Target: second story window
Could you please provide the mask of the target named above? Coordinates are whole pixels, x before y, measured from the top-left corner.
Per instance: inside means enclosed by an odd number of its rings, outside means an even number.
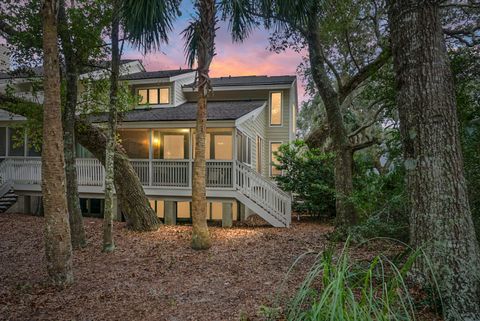
[[[273,126],[281,126],[282,124],[282,92],[273,92],[271,93],[270,94],[270,125]]]
[[[153,88],[139,89],[137,93],[140,97],[139,102],[140,105],[146,105],[146,104],[150,105],[169,104],[170,102],[170,87],[161,87],[159,88]]]

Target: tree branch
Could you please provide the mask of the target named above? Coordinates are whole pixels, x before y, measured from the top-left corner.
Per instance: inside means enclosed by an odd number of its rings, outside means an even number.
[[[378,119],[377,119],[379,115],[387,106],[388,105],[384,104],[375,112],[371,120],[358,128],[348,135],[349,138],[353,137],[360,133],[362,131],[370,127],[378,121]],[[377,104],[383,101],[385,99],[378,99],[370,104],[368,108],[369,109],[370,109]]]
[[[384,48],[377,58],[367,65],[361,68],[354,76],[349,79],[345,85],[340,88],[339,92],[339,96],[340,102],[343,102],[354,90],[383,66],[389,60],[391,56],[391,52],[390,48]]]

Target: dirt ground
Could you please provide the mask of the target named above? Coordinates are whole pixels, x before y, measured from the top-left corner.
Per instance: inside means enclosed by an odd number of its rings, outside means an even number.
[[[207,251],[197,252],[189,248],[191,226],[163,226],[157,232],[138,233],[127,230],[123,223],[115,223],[116,252],[109,254],[101,253],[101,219],[84,219],[88,238],[88,246],[84,249],[75,251],[73,259],[75,282],[72,286],[62,289],[47,286],[43,236],[43,218],[16,214],[0,214],[0,320],[7,320],[231,320],[260,320],[259,308],[263,305],[271,305],[288,270],[297,257],[309,250],[322,251],[327,243],[325,237],[332,227],[315,223],[295,223],[288,229],[265,227],[239,227],[228,229],[216,227],[211,228],[213,247]],[[286,283],[287,292],[293,292],[302,279],[309,264],[307,259]]]

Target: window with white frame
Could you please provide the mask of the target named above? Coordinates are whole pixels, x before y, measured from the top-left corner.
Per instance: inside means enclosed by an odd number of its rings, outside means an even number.
[[[282,92],[271,92],[270,95],[270,125],[273,126],[281,126],[282,124]]]
[[[170,104],[170,87],[157,87],[155,88],[147,88],[137,89],[137,93],[139,97],[139,105],[153,105]]]
[[[239,131],[238,133],[237,131],[237,159],[242,162],[247,164],[251,164],[252,162],[251,147],[252,141],[251,143],[251,138]]]

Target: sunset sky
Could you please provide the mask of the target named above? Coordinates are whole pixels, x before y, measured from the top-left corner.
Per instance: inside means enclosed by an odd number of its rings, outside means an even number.
[[[231,37],[228,30],[228,23],[224,22],[220,22],[216,38],[216,49],[217,55],[214,57],[211,68],[211,76],[216,77],[224,76],[259,75],[295,75],[297,66],[301,63],[301,55],[290,50],[279,54],[268,51],[268,39],[269,33],[263,29],[254,31],[248,39],[243,43],[232,43]],[[150,71],[153,70],[187,68],[185,63],[184,44],[181,32],[188,24],[191,19],[193,11],[193,6],[190,1],[184,1],[181,7],[182,15],[174,24],[175,28],[169,37],[169,43],[163,46],[159,52],[151,53],[144,56],[134,49],[128,48],[124,54],[124,58],[133,58],[142,59],[146,69]],[[301,99],[303,95],[303,89],[299,83],[299,98]]]

